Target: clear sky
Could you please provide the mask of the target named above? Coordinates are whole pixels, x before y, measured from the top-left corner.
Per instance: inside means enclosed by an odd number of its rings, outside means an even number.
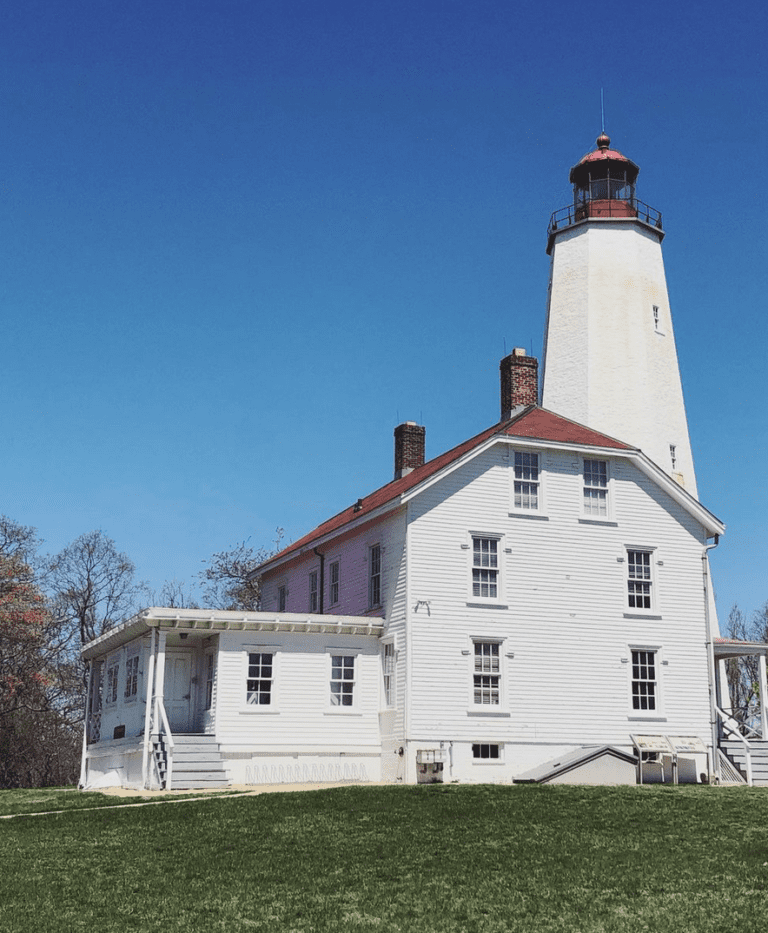
[[[126,5],[93,0],[27,0],[6,5],[0,44],[0,221],[5,250],[0,272],[2,320],[0,511],[37,528],[52,553],[83,532],[102,527],[136,563],[140,577],[159,589],[164,579],[191,580],[212,553],[244,539],[266,546],[280,525],[289,541],[392,478],[392,430],[406,418],[426,424],[430,458],[498,420],[498,360],[515,345],[541,354],[548,274],[545,235],[549,214],[569,201],[568,170],[593,144],[600,127],[600,88],[605,87],[606,128],[615,146],[641,166],[637,195],[664,213],[665,261],[701,499],[729,528],[712,560],[721,619],[736,600],[747,611],[768,600],[766,357],[768,88],[766,4],[559,2],[292,0],[136,0]]]

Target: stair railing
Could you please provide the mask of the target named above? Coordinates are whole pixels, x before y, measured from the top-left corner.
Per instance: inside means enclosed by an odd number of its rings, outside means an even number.
[[[167,757],[166,790],[171,790],[172,784],[173,750],[175,745],[162,697],[159,696],[155,698],[155,722],[156,730],[161,733],[164,732],[167,738]],[[157,727],[161,725],[162,729]]]
[[[749,742],[739,730],[732,717],[728,716],[723,710],[716,706],[716,710],[721,720],[722,728],[737,739],[743,744],[745,751],[745,766],[747,782],[748,786],[753,786],[752,767],[752,754]]]

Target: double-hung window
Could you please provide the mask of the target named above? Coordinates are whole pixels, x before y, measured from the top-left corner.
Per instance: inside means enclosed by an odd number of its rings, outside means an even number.
[[[334,561],[329,568],[329,581],[330,579],[329,595],[330,605],[336,605],[339,601],[340,579],[340,570],[339,561]]]
[[[274,680],[273,674],[274,666],[274,656],[272,652],[265,652],[257,651],[248,653],[248,666],[246,690],[246,701],[248,705],[272,705]]]
[[[475,705],[490,706],[500,706],[501,697],[500,646],[498,642],[474,641],[473,689],[473,701]]]
[[[278,588],[277,596],[278,610],[280,612],[285,612],[286,608],[286,599],[287,591],[284,585]]]
[[[139,658],[138,654],[128,658],[126,666],[126,675],[124,695],[125,699],[129,700],[135,698],[138,694]]]
[[[215,654],[212,652],[206,655],[206,671],[205,694],[205,710],[211,710],[213,703],[213,696],[215,677]]]
[[[603,460],[585,459],[583,477],[583,495],[584,515],[595,518],[603,518],[608,516],[608,477],[607,462]]]
[[[316,570],[309,573],[309,613],[316,613],[318,609],[318,574]]]
[[[514,451],[514,509],[528,511],[537,511],[539,507],[540,493],[539,456],[536,452]]]
[[[384,643],[383,648],[382,664],[383,672],[384,702],[386,707],[391,707],[395,705],[394,700],[395,678],[395,651],[393,643]]]
[[[379,607],[381,603],[381,548],[379,544],[375,544],[369,548],[369,608]]]
[[[472,597],[495,599],[499,597],[499,557],[498,553],[499,539],[491,537],[472,536]]]
[[[330,702],[333,707],[352,707],[354,698],[355,672],[355,655],[332,654],[331,661]]]
[[[109,661],[107,669],[107,675],[106,682],[107,686],[105,698],[105,703],[110,704],[116,703],[118,694],[119,672],[119,660]]]
[[[639,712],[655,712],[658,707],[658,686],[656,674],[657,662],[657,654],[656,650],[632,649],[632,710]]]
[[[652,606],[652,585],[651,562],[652,551],[628,549],[627,554],[628,578],[627,582],[628,588],[628,607],[634,609],[650,610]]]

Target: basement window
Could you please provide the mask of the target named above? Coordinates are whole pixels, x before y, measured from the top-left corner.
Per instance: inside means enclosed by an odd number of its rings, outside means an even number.
[[[472,756],[474,761],[499,761],[501,758],[501,745],[493,743],[473,743],[472,748]]]

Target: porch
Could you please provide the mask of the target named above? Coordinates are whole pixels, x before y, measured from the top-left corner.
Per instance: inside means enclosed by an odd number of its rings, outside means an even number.
[[[725,638],[716,638],[712,640],[715,665],[715,691],[720,703],[716,705],[718,736],[718,751],[715,771],[718,782],[722,784],[746,784],[750,786],[768,786],[768,704],[765,699],[768,695],[768,678],[766,674],[766,657],[768,653],[768,644]],[[724,662],[733,659],[753,659],[757,704],[746,708],[733,706],[730,696]]]
[[[115,786],[173,789],[229,786],[243,759],[260,754],[259,745],[264,746],[264,729],[253,730],[252,724],[263,726],[278,713],[273,697],[269,707],[246,706],[245,660],[259,656],[259,670],[247,676],[259,678],[253,691],[272,691],[271,653],[249,654],[244,645],[272,643],[291,638],[293,654],[329,658],[325,643],[332,637],[335,643],[350,643],[349,636],[369,636],[353,642],[367,644],[378,660],[378,640],[384,624],[378,618],[151,608],[85,646],[83,656],[89,663],[89,670],[80,787]],[[223,754],[216,731],[222,700],[228,710],[236,703],[234,735],[231,718],[218,728],[227,744]],[[222,650],[228,656],[229,668],[218,676]],[[360,720],[357,714],[344,720],[353,726]],[[345,743],[334,738],[334,748]]]

